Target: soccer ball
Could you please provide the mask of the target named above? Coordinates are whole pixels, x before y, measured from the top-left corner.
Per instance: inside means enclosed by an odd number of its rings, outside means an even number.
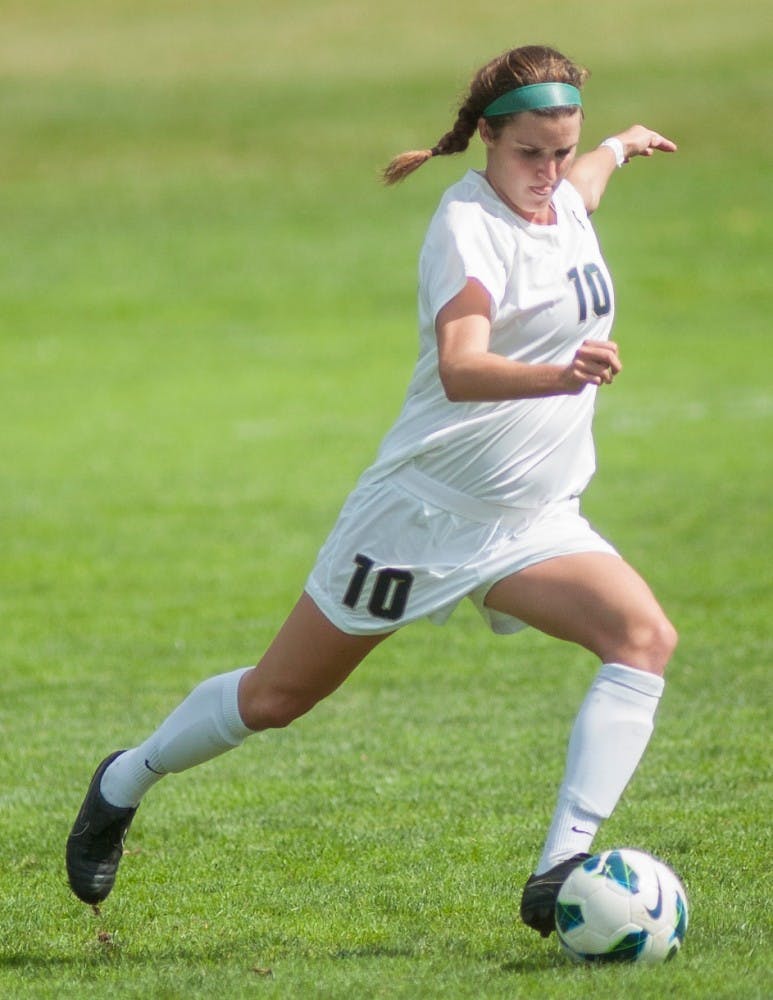
[[[686,893],[679,879],[670,868],[647,853],[631,849],[615,849],[594,855],[572,871],[561,888],[556,902],[556,929],[561,946],[573,960],[580,962],[635,962],[658,963],[673,958],[680,948],[688,925],[688,910]]]

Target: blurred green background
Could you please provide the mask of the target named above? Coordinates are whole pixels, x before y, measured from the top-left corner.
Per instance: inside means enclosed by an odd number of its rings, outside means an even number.
[[[648,996],[763,997],[769,994],[769,754],[771,394],[770,306],[773,31],[770,3],[602,2],[508,7],[492,3],[217,2],[32,2],[0,2],[0,655],[0,804],[0,992],[16,996],[433,996],[456,997]],[[651,751],[602,839],[663,853],[687,881],[694,921],[680,961],[662,970],[576,970],[517,922],[517,899],[548,822],[570,720],[595,667],[588,655],[530,633],[508,643],[488,635],[466,608],[442,632],[420,624],[387,643],[342,691],[300,724],[160,788],[137,818],[119,887],[98,919],[68,895],[61,859],[65,837],[93,766],[109,749],[138,741],[202,677],[256,659],[292,604],[341,502],[398,411],[416,352],[416,258],[425,226],[445,186],[484,159],[478,143],[465,156],[432,162],[395,191],[380,187],[377,172],[400,150],[431,145],[450,125],[471,73],[500,50],[530,42],[552,44],[590,68],[583,149],[638,120],[678,141],[678,156],[635,162],[615,176],[595,223],[616,282],[623,377],[599,399],[599,468],[585,510],[650,581],[683,635]]]

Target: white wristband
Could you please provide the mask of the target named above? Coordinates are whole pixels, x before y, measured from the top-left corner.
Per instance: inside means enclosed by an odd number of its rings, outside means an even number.
[[[626,163],[623,143],[618,137],[611,137],[604,140],[600,145],[602,147],[608,147],[614,154],[617,168],[621,167]]]

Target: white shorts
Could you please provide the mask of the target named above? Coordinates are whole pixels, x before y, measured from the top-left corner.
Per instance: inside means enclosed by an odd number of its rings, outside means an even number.
[[[589,552],[617,554],[613,546],[595,532],[579,512],[578,497],[533,509],[497,507],[449,488],[409,466],[378,482],[363,480],[349,496],[332,531],[319,553],[305,589],[328,619],[344,632],[361,635],[387,633],[422,617],[442,625],[466,596],[470,598],[494,633],[504,634],[516,632],[527,626],[518,619],[486,607],[483,601],[494,583],[529,566],[562,555]]]

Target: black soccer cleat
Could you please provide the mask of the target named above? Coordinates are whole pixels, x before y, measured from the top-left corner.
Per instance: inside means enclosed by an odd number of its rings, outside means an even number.
[[[571,872],[591,856],[586,853],[579,853],[558,864],[545,873],[531,875],[524,888],[520,906],[520,914],[523,922],[540,933],[546,939],[555,928],[555,911],[557,898],[561,887]]]
[[[117,751],[105,758],[98,767],[94,774],[67,841],[66,850],[66,864],[69,883],[76,896],[85,903],[94,905],[103,901],[113,888],[117,871],[123,852],[123,843],[137,808],[113,806],[105,800],[100,791],[101,778],[112,761],[126,751]]]

